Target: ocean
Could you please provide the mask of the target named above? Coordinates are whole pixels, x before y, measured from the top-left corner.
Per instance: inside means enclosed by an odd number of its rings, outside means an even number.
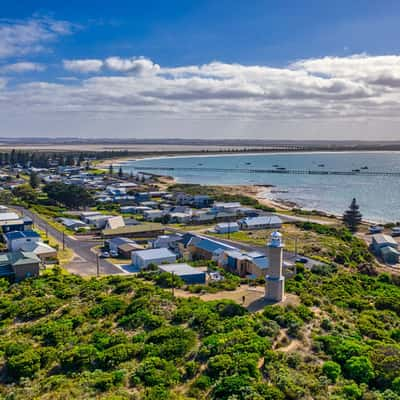
[[[275,200],[291,201],[306,209],[315,209],[337,214],[342,214],[348,207],[353,197],[357,199],[362,213],[365,219],[381,222],[391,222],[400,221],[400,152],[315,152],[307,153],[238,154],[234,155],[196,156],[145,159],[123,163],[124,172],[137,171],[137,170],[173,176],[178,182],[187,183],[227,185],[274,185],[273,191],[266,191],[266,196]],[[246,170],[279,169],[325,172],[331,171],[342,172],[361,171],[353,175],[313,174],[294,174],[255,172]],[[363,176],[362,173],[383,172],[398,173],[398,176],[394,175]],[[157,169],[146,170],[146,166]],[[177,170],[166,170],[171,167]]]

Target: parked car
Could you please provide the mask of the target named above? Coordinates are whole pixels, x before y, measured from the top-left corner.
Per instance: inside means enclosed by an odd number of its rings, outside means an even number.
[[[295,262],[297,263],[301,263],[304,264],[308,263],[309,260],[307,258],[303,257],[300,257],[296,258]]]
[[[393,227],[391,234],[392,237],[400,236],[400,227]]]
[[[117,251],[111,250],[110,252],[110,256],[114,258],[118,257],[119,255]]]
[[[108,258],[110,257],[110,253],[106,251],[102,251],[104,252],[101,252],[100,257],[103,258]]]
[[[376,225],[372,225],[374,226],[369,227],[369,231],[371,234],[375,234],[382,233],[384,231],[384,227],[382,226]]]

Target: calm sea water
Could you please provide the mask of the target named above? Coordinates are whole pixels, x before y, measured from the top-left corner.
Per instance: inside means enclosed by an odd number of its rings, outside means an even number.
[[[400,221],[400,177],[388,176],[356,176],[320,175],[290,175],[286,174],[235,172],[235,169],[246,168],[256,168],[271,169],[278,165],[287,169],[349,171],[367,166],[369,171],[374,171],[400,172],[400,152],[350,152],[346,153],[287,153],[271,154],[188,157],[149,159],[128,162],[123,166],[126,172],[132,171],[132,166],[146,172],[146,167],[160,167],[154,173],[170,175],[176,178],[178,182],[189,183],[230,185],[235,184],[246,184],[275,185],[274,190],[283,192],[269,194],[268,197],[293,201],[305,209],[317,209],[340,214],[348,207],[353,197],[356,197],[364,217],[367,219],[384,222],[393,221]],[[173,167],[186,168],[190,167],[205,168],[220,168],[229,169],[233,172],[175,170],[166,172],[165,167]]]

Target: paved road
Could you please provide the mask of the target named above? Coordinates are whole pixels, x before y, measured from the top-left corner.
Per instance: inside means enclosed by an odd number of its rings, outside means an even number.
[[[93,247],[100,245],[103,243],[102,241],[86,240],[79,238],[75,239],[67,235],[64,238],[66,247],[71,249],[76,255],[72,261],[68,263],[65,267],[69,272],[76,273],[82,275],[97,275],[97,256],[92,250]],[[45,231],[56,240],[61,243],[63,242],[63,232],[55,228],[37,214],[21,207],[12,207],[19,210],[22,214],[31,218],[36,226]],[[111,263],[104,259],[99,259],[99,274],[120,274],[121,270]]]

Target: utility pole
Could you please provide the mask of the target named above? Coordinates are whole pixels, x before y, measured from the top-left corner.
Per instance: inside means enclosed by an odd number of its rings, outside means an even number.
[[[99,255],[100,254],[96,253],[96,265],[97,269],[96,274],[98,278],[100,274],[99,256]]]
[[[65,249],[65,231],[62,231],[62,246],[64,252]]]
[[[172,273],[172,296],[175,297],[174,279],[175,275],[174,271],[170,272]]]

